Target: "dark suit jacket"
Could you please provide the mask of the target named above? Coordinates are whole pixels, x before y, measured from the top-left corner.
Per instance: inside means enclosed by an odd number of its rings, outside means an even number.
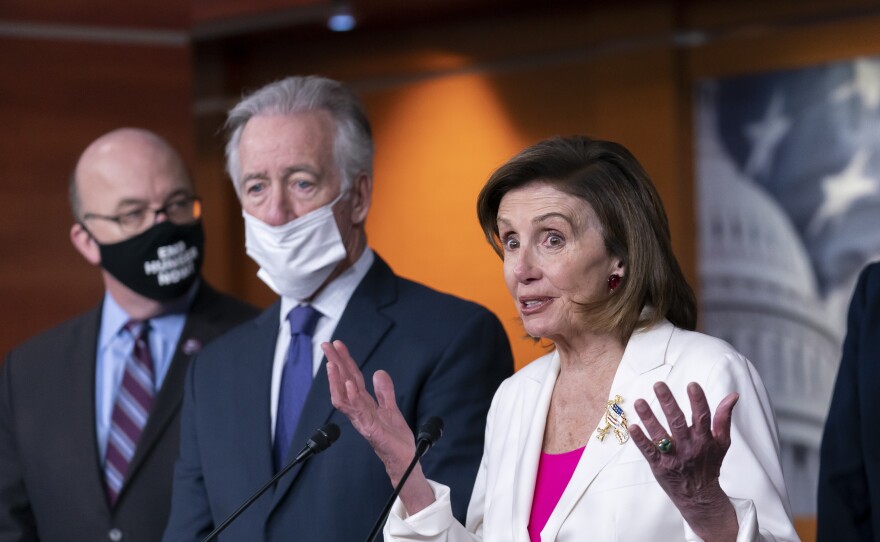
[[[847,331],[842,357],[821,447],[818,498],[818,540],[825,542],[880,540],[880,264],[874,263],[865,268],[861,274],[850,305]]]
[[[381,368],[389,372],[395,383],[397,401],[410,426],[414,428],[436,414],[445,420],[446,434],[421,462],[428,477],[451,486],[458,517],[463,519],[482,453],[486,414],[497,385],[512,373],[513,363],[507,336],[497,318],[484,308],[395,276],[379,256],[352,296],[333,335],[346,343],[370,383],[372,373]],[[234,330],[205,349],[192,364],[187,380],[182,421],[181,457],[175,469],[172,511],[164,541],[198,541],[273,476],[270,424],[270,381],[279,322],[278,302],[258,318]],[[365,538],[393,488],[381,462],[367,443],[330,403],[326,365],[322,365],[311,387],[299,425],[292,440],[291,456],[301,449],[312,431],[331,420],[341,426],[341,437],[330,449],[291,471],[219,536],[221,541],[292,541],[355,542]]]
[[[160,540],[170,507],[172,469],[179,449],[179,418],[185,375],[192,353],[184,353],[182,344],[191,338],[205,344],[234,325],[256,315],[257,309],[202,285],[197,293],[185,323],[180,341],[139,443],[115,508],[109,509],[103,486],[103,475],[96,440],[95,403],[95,363],[101,312],[99,307],[34,338],[9,353],[0,371],[0,542],[50,541],[67,542],[114,540],[127,542]]]

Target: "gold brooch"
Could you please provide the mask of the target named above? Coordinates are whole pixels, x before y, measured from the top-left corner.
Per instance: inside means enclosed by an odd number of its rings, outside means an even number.
[[[603,441],[608,432],[612,431],[621,445],[625,443],[629,438],[628,427],[626,416],[619,404],[623,401],[621,395],[615,395],[614,399],[607,401],[604,417],[604,426],[600,426],[597,430],[597,437],[599,441]]]

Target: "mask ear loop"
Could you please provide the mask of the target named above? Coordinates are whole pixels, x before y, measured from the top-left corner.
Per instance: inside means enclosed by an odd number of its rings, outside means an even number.
[[[343,200],[346,195],[352,190],[350,188],[345,190],[341,190],[340,192],[328,205],[331,209],[332,210],[339,201]]]

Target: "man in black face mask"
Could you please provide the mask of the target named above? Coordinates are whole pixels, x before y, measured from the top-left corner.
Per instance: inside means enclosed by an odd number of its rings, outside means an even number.
[[[100,267],[106,290],[102,305],[35,338],[10,352],[0,370],[0,541],[159,541],[169,512],[172,470],[179,443],[179,417],[184,377],[189,360],[207,342],[257,313],[255,308],[211,289],[199,276],[204,251],[200,204],[181,158],[163,139],[148,131],[125,128],[104,135],[83,151],[69,186],[75,222],[70,231],[71,242],[89,263]]]

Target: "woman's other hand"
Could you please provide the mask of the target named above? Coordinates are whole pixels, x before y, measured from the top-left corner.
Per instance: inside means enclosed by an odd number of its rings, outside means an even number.
[[[654,384],[654,390],[668,423],[671,435],[662,426],[646,401],[640,399],[635,402],[635,408],[650,438],[636,424],[630,427],[631,437],[648,462],[656,479],[697,535],[707,541],[736,540],[738,525],[734,508],[719,482],[721,465],[731,443],[730,432],[733,408],[740,396],[736,393],[729,394],[719,403],[713,420],[703,389],[696,382],[689,383],[687,390],[692,409],[692,425],[688,423],[667,385],[663,381]]]
[[[393,486],[397,485],[415,454],[416,449],[413,433],[399,409],[396,402],[393,382],[387,372],[380,370],[373,374],[374,399],[366,389],[363,375],[344,344],[338,340],[331,343],[323,343],[321,347],[327,359],[327,372],[332,404],[350,420],[353,426],[369,443],[383,463]],[[400,495],[408,513],[413,514],[435,501],[433,491],[422,473],[420,465],[416,465]]]

